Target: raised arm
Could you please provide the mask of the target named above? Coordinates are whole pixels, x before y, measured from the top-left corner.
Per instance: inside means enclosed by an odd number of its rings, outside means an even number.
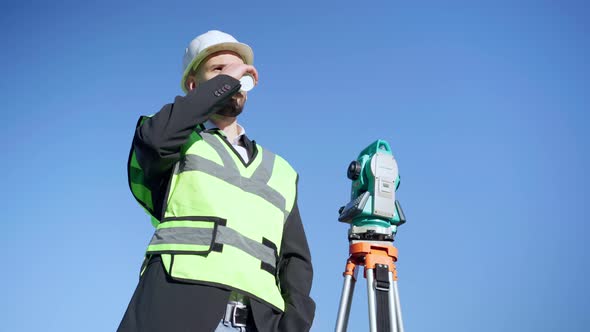
[[[191,91],[185,96],[177,96],[172,104],[167,104],[155,115],[146,119],[136,130],[133,143],[138,162],[142,168],[147,178],[154,178],[169,170],[180,157],[180,151],[197,125],[203,123],[240,89],[239,80],[227,75],[219,75],[202,83],[195,89]]]

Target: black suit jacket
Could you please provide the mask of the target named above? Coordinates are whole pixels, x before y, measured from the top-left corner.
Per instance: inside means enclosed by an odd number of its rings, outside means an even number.
[[[190,92],[185,96],[177,96],[172,104],[167,104],[156,114],[148,119],[136,129],[133,144],[138,161],[144,172],[148,186],[152,192],[155,214],[163,216],[163,203],[170,180],[171,168],[180,158],[180,149],[197,125],[203,123],[236,93],[240,87],[239,81],[227,75],[220,75],[199,85],[197,89]],[[286,308],[284,313],[277,312],[267,305],[251,298],[251,307],[255,323],[259,331],[287,331],[300,332],[309,330],[313,321],[316,303],[309,297],[313,273],[310,254],[296,200],[295,205],[285,224],[278,266],[279,281]],[[181,301],[190,301],[193,297],[195,302],[207,301],[210,305],[201,306],[200,311],[193,311],[203,326],[216,326],[224,311],[229,295],[229,290],[213,289],[208,286],[190,285],[190,298]],[[255,144],[244,135],[243,142],[251,157],[254,152]],[[149,290],[150,284],[142,286]],[[155,307],[162,304],[154,303]],[[167,282],[173,282],[167,277]]]

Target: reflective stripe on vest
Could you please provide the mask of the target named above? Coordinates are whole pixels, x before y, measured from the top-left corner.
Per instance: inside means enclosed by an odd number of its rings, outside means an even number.
[[[183,248],[187,252],[195,254],[200,253],[204,254],[215,249],[215,245],[220,244],[230,245],[241,250],[258,259],[266,266],[276,269],[277,257],[276,246],[271,241],[266,239],[265,243],[260,243],[242,235],[236,231],[223,225],[224,220],[216,218],[198,217],[194,217],[192,221],[186,220],[168,220],[164,219],[163,223],[159,224],[148,247],[147,254],[158,254],[170,252],[177,253]]]
[[[286,202],[284,197],[274,189],[267,184],[271,176],[275,160],[275,154],[266,150],[262,157],[261,164],[250,178],[242,177],[234,161],[223,146],[221,142],[211,134],[203,133],[202,137],[218,154],[222,161],[223,165],[221,165],[195,154],[186,155],[175,172],[180,173],[187,171],[199,170],[207,173],[244,190],[262,197],[275,206],[283,211],[285,215],[284,222],[290,213],[286,209]]]

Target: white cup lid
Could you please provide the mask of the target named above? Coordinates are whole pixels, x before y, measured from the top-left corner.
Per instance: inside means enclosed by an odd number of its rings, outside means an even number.
[[[249,75],[245,75],[240,79],[241,87],[241,91],[247,92],[253,89],[255,85],[253,77]]]

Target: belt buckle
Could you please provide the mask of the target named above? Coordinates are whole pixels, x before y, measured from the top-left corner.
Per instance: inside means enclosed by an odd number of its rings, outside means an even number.
[[[247,306],[241,303],[236,303],[232,306],[231,317],[231,324],[235,327],[246,327],[246,323],[240,323],[236,321],[236,317],[237,309],[245,309],[248,307]]]

